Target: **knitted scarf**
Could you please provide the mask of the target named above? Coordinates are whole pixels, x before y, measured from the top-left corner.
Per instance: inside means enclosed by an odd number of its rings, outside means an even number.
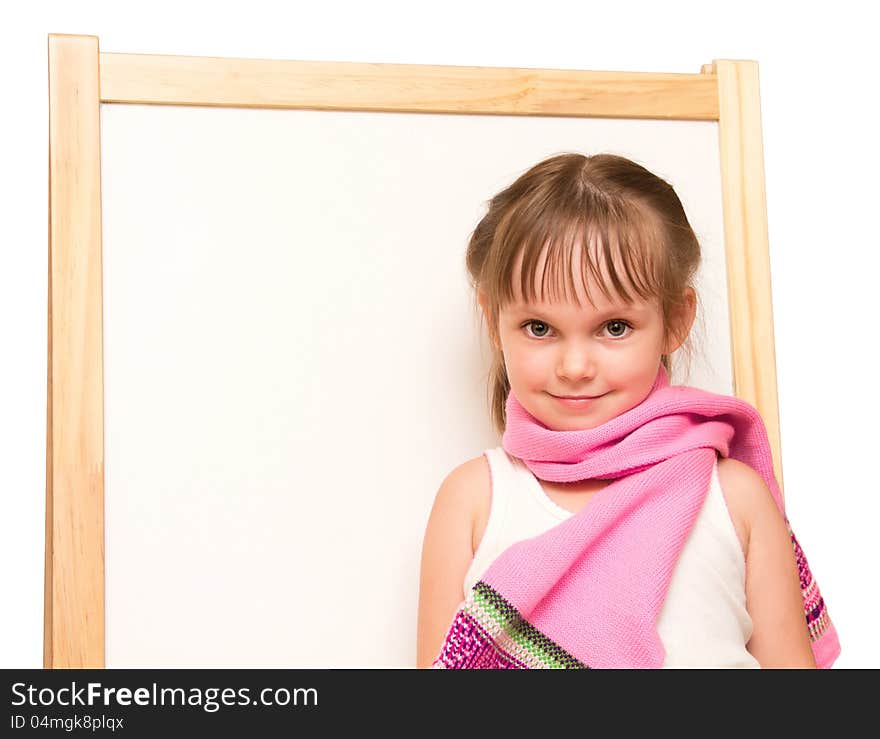
[[[600,479],[612,480],[581,511],[538,536],[514,543],[495,559],[458,608],[433,667],[458,669],[535,668],[653,668],[662,666],[666,654],[655,626],[679,555],[705,500],[717,452],[748,464],[762,476],[786,522],[796,558],[804,602],[805,624],[818,667],[830,667],[840,652],[838,638],[818,588],[788,521],[774,472],[766,430],[758,411],[743,400],[690,387],[671,385],[662,365],[650,394],[641,404],[591,430],[552,431],[528,413],[510,391],[506,406],[506,429],[501,442],[506,451],[522,460],[538,479],[561,482]]]

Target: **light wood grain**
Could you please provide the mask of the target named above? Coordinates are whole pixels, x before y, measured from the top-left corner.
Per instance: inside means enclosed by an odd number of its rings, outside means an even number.
[[[756,61],[714,60],[719,90],[719,139],[732,358],[735,394],[755,406],[764,420],[774,460],[775,473],[781,490],[783,485],[772,301],[758,66]]]
[[[294,61],[101,53],[101,102],[362,111],[451,113],[697,120],[718,120],[716,81],[712,75],[388,64]]]
[[[100,173],[100,121],[98,45],[97,37],[50,35],[48,41],[49,79],[49,251],[46,514],[46,551],[44,625],[44,668],[93,668],[104,667],[104,510],[101,216]]]
[[[44,667],[104,667],[104,516],[100,103],[119,103],[474,114],[531,115],[718,121],[735,394],[758,408],[766,423],[780,487],[782,478],[757,63],[749,61],[717,60],[702,66],[699,75],[264,60],[100,53],[96,36],[49,35],[49,292],[47,403],[46,566]]]

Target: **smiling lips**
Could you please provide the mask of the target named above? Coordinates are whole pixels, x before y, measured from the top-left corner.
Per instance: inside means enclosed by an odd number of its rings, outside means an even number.
[[[602,397],[601,395],[599,396],[551,396],[567,407],[577,409],[586,407],[592,404],[597,399]]]

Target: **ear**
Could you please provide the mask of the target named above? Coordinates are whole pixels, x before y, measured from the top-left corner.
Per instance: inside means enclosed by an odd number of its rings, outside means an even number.
[[[484,315],[486,315],[488,308],[488,299],[486,294],[483,289],[479,288],[477,294],[479,303],[483,311]]]
[[[488,297],[482,289],[478,289],[478,301],[482,309],[485,321],[488,328],[490,338],[496,349],[501,349],[500,343],[500,339],[497,334],[497,328],[495,320],[489,308]]]
[[[696,294],[693,288],[689,287],[685,289],[683,302],[679,307],[676,315],[673,316],[673,330],[671,335],[664,346],[663,354],[670,355],[675,351],[683,344],[690,332],[695,319],[697,303],[696,298]]]

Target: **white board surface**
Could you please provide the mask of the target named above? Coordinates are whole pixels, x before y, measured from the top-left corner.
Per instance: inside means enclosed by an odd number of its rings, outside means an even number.
[[[672,380],[732,394],[717,124],[704,122],[276,110],[102,104],[102,160],[106,630],[106,667],[414,667],[420,548],[427,518],[438,486],[453,467],[501,442],[489,420],[485,384],[491,354],[474,313],[464,263],[467,242],[490,197],[539,160],[564,151],[617,153],[634,159],[674,184],[705,252],[699,278],[706,346],[686,378],[674,372]]]

